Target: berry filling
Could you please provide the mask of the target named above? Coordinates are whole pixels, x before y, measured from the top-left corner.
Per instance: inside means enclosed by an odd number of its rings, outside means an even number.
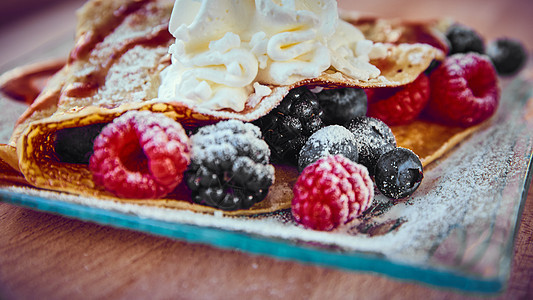
[[[293,216],[296,221],[307,228],[324,231],[330,231],[347,225],[366,210],[370,206],[374,195],[373,184],[367,170],[364,166],[355,163],[341,155],[335,155],[322,158],[305,168],[293,187],[294,196],[291,207]]]
[[[145,199],[162,197],[169,193],[182,181],[183,175],[190,161],[188,138],[182,126],[173,120],[162,115],[145,111],[130,111],[117,118],[103,129],[99,136],[94,141],[94,152],[90,159],[89,168],[92,172],[94,181],[117,196],[127,198],[140,198]]]
[[[102,129],[103,124],[71,131],[67,130],[59,131],[54,138],[61,160],[82,164],[92,154],[89,163],[95,182],[119,197],[132,198],[160,198],[171,192],[181,182],[184,175],[194,203],[224,210],[248,209],[265,198],[274,180],[274,169],[269,160],[297,165],[301,173],[293,187],[294,196],[291,206],[294,220],[306,228],[328,231],[347,226],[370,206],[374,196],[373,177],[377,190],[389,198],[400,199],[412,195],[418,188],[423,178],[423,168],[418,156],[409,149],[397,148],[395,138],[389,126],[409,124],[419,117],[425,108],[430,117],[453,126],[472,126],[489,118],[498,107],[499,93],[494,65],[500,74],[511,74],[520,69],[524,62],[523,47],[515,41],[501,39],[489,46],[487,56],[483,55],[485,47],[482,37],[469,28],[456,24],[449,29],[446,35],[450,42],[450,53],[458,53],[448,57],[442,62],[436,62],[413,82],[400,87],[364,89],[352,88],[327,89],[317,92],[304,86],[291,90],[279,105],[265,116],[251,123],[229,120],[200,128],[189,140],[180,124],[161,115],[148,112],[128,112]],[[64,141],[79,136],[85,141],[78,148],[70,149]]]
[[[446,124],[450,125],[467,127],[478,124],[484,121],[494,114],[498,106],[499,100],[499,91],[496,72],[490,60],[486,56],[473,53],[466,54],[456,54],[446,58],[444,62],[435,70],[432,73],[430,77],[431,85],[431,99],[427,108],[429,115]]]
[[[261,132],[254,124],[234,120],[220,122],[214,125],[203,127],[195,134],[191,138],[192,151],[191,164],[186,174],[186,182],[192,193],[192,200],[196,203],[226,210],[246,209],[263,200],[274,180],[274,167],[269,164],[270,152],[268,146],[261,138]]]
[[[490,58],[494,65],[499,75],[506,76],[514,75],[524,67],[527,61],[528,56],[527,51],[524,46],[520,41],[510,38],[500,38],[493,41],[488,45],[486,53]]]
[[[302,87],[291,90],[279,105],[268,114],[260,118],[254,122],[261,130],[265,140],[272,152],[272,162],[288,163],[293,165],[297,165],[298,159],[298,154],[309,137],[315,132],[324,126],[322,119],[322,110],[318,102],[317,96],[306,87]]]
[[[356,138],[349,130],[344,127],[337,125],[331,125],[323,128],[314,133],[308,140],[300,152],[298,166],[300,172],[307,166],[319,159],[327,156],[341,154],[354,162],[358,162],[358,151]]]
[[[371,175],[373,175],[376,163],[380,156],[396,147],[396,140],[390,128],[383,122],[378,119],[370,117],[359,117],[352,120],[347,124],[347,128],[351,131],[355,138],[357,144],[358,154],[358,162],[366,167]]]
[[[335,124],[342,125],[356,117],[365,116],[367,112],[367,97],[364,89],[354,88],[340,88],[336,89],[328,89],[317,93],[318,100],[323,112],[322,118],[325,124],[330,125]]]
[[[448,39],[450,46],[450,54],[465,53],[471,52],[480,53],[484,53],[485,48],[484,41],[480,34],[474,30],[462,24],[454,24],[446,31],[446,38]]]
[[[395,199],[399,199],[407,197],[414,193],[418,188],[423,178],[423,170],[422,165],[418,157],[411,150],[403,148],[397,148],[382,155],[376,163],[375,174],[375,182],[378,189],[387,197]]]
[[[392,88],[384,88],[366,89],[369,103],[368,110],[368,116],[376,118],[381,120],[390,126],[395,125],[401,125],[408,124],[415,120],[425,107],[429,99],[430,92],[429,79],[425,74],[421,74],[415,81],[404,86]]]
[[[104,122],[99,124],[95,124],[84,126],[58,130],[55,134],[53,138],[55,151],[58,157],[61,162],[77,164],[88,164],[93,151],[93,144],[94,140],[100,133],[102,129],[106,124]]]

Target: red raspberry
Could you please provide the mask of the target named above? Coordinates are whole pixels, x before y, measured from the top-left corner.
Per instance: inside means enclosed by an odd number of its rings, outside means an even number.
[[[429,78],[423,73],[413,82],[404,86],[389,88],[381,88],[367,89],[368,107],[367,115],[381,120],[388,125],[399,125],[408,124],[418,117],[418,116],[425,107],[429,99],[430,89]]]
[[[447,57],[440,66],[435,69],[430,76],[431,90],[431,99],[428,104],[428,111],[429,115],[449,125],[454,125],[466,127],[477,124],[489,118],[497,110],[499,99],[499,92],[497,74],[490,60],[486,56],[474,53],[468,53],[466,54],[457,54]]]
[[[374,194],[373,183],[365,167],[348,159],[341,155],[323,157],[305,168],[299,177],[293,188],[294,196],[292,203],[292,213],[296,221],[307,228],[325,231],[329,231],[345,225],[352,221],[369,207],[373,199]]]
[[[94,153],[90,159],[89,168],[92,172],[95,183],[102,185],[109,191],[120,197],[129,198],[161,198],[170,192],[182,181],[183,175],[190,161],[188,138],[181,124],[163,115],[145,111],[130,111],[119,117],[105,127],[94,142]]]

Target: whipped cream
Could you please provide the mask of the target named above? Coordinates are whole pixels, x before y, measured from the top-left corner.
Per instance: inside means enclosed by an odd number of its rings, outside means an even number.
[[[330,0],[258,0],[252,1],[224,0],[176,0],[169,24],[169,31],[177,39],[169,49],[172,63],[161,74],[161,85],[159,89],[159,98],[174,99],[209,109],[219,110],[228,108],[238,112],[247,106],[257,105],[258,99],[249,95],[269,96],[271,85],[288,85],[300,80],[318,77],[325,70],[333,68],[354,79],[365,80],[378,77],[380,73],[379,69],[369,63],[370,59],[386,55],[384,48],[366,39],[357,28],[339,19],[336,1]]]

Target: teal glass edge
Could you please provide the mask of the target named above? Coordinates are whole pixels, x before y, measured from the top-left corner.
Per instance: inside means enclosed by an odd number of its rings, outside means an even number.
[[[128,214],[35,196],[31,196],[8,191],[0,190],[0,199],[5,202],[24,207],[85,221],[112,226],[118,228],[131,229],[160,236],[196,243],[210,245],[225,249],[240,250],[247,253],[267,256],[279,259],[297,261],[303,263],[336,268],[351,271],[359,271],[374,274],[380,274],[403,281],[418,282],[438,287],[456,289],[461,291],[488,294],[498,293],[503,290],[508,274],[489,278],[481,278],[462,275],[455,273],[451,270],[447,270],[404,264],[387,260],[376,255],[364,253],[341,253],[303,245],[298,245],[285,240],[270,239],[258,236],[216,228],[179,223],[172,223],[159,220],[143,218]],[[513,251],[513,242],[507,251]],[[525,200],[524,192],[521,202]]]

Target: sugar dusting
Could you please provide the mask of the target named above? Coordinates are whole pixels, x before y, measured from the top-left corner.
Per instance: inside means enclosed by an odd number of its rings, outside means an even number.
[[[338,125],[331,125],[320,129],[313,134],[302,148],[300,152],[299,161],[299,168],[302,168],[314,162],[320,158],[331,155],[342,154],[346,157],[355,161],[357,160],[357,141],[354,135],[345,127]]]
[[[0,111],[10,113],[3,113],[0,119],[0,143],[7,144],[11,136],[15,123],[20,115],[27,109],[27,105],[21,102],[12,101],[5,98],[0,93]]]
[[[518,186],[522,183],[529,162],[533,138],[529,132],[533,126],[532,121],[523,119],[517,104],[507,104],[500,108],[499,115],[494,118],[490,127],[484,128],[462,144],[444,159],[425,172],[425,178],[420,188],[412,197],[395,204],[382,214],[372,217],[372,221],[381,223],[399,219],[403,220],[401,226],[383,235],[372,236],[357,231],[357,220],[352,227],[332,232],[319,232],[305,229],[294,223],[289,210],[258,216],[231,218],[219,214],[212,215],[162,208],[120,203],[112,201],[12,186],[2,186],[2,190],[28,195],[35,196],[134,215],[139,217],[177,223],[211,227],[292,241],[308,242],[330,245],[348,252],[369,252],[382,254],[390,259],[405,262],[422,263],[433,260],[439,255],[447,253],[450,237],[459,230],[481,232],[489,228],[502,231],[511,231],[510,225],[517,216],[520,193]],[[272,193],[291,193],[289,184]],[[382,195],[376,195],[375,203],[389,203]],[[505,93],[502,98],[512,98]]]

